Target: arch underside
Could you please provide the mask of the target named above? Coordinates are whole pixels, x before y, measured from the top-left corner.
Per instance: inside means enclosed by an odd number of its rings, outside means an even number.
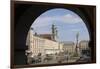
[[[48,10],[56,8],[61,8],[68,9],[76,13],[82,18],[86,25],[89,32],[90,38],[91,42],[90,40],[89,47],[90,45],[92,56],[91,54],[92,60],[91,62],[95,62],[95,45],[94,47],[95,43],[95,34],[96,32],[94,28],[95,28],[95,23],[94,25],[95,21],[94,8],[93,8],[89,6],[88,7],[80,6],[72,5],[74,6],[70,5],[60,5],[56,4],[58,5],[43,4],[45,5],[41,4],[18,4],[16,3],[14,7],[14,10],[17,11],[13,14],[15,15],[14,20],[14,62],[15,60],[14,64],[16,65],[20,65],[27,64],[26,61],[27,59],[25,55],[25,50],[27,49],[26,42],[26,38],[29,30],[34,20],[43,13]]]

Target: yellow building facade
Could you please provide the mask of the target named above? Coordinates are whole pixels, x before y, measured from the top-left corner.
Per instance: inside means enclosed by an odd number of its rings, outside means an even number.
[[[89,44],[88,46],[89,41],[85,40],[81,41],[80,40],[79,47],[80,51],[89,49]]]
[[[74,42],[67,42],[63,44],[63,50],[66,52],[70,53],[74,53],[75,51],[75,46]]]

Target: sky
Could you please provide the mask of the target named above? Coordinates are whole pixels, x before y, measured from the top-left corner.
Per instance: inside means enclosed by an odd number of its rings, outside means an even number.
[[[71,41],[75,42],[76,40],[76,35],[78,31],[79,33],[79,41],[84,40],[90,40],[89,35],[89,33],[85,24],[81,18],[75,13],[72,11],[66,9],[58,8],[54,8],[56,9],[52,9],[47,11],[42,14],[37,18],[36,19],[33,23],[31,27],[35,28],[34,29],[33,34],[35,30],[38,34],[51,34],[51,30],[52,32],[51,27],[53,23],[57,28],[58,32],[58,36],[57,40],[60,41]]]

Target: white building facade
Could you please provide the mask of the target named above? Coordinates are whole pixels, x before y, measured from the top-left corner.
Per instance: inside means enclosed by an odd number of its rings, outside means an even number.
[[[28,50],[25,52],[28,53],[30,53],[30,57],[32,57],[37,56],[40,52],[41,54],[42,55],[49,54],[53,54],[58,53],[62,51],[63,51],[63,44],[60,43],[55,41],[44,38],[37,36],[33,35],[32,30],[30,30],[27,37],[26,44],[28,46]],[[28,54],[26,54],[26,55],[27,55]]]

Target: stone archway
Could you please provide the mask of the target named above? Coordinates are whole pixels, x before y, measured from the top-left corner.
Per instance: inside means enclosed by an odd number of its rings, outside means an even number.
[[[14,41],[15,39],[14,46],[14,62],[15,60],[14,64],[16,65],[20,65],[27,64],[26,61],[25,50],[27,49],[26,42],[27,33],[28,33],[30,27],[35,19],[43,13],[48,10],[55,8],[61,8],[68,9],[74,12],[80,16],[86,24],[86,25],[88,29],[91,41],[90,41],[89,45],[92,51],[91,50],[92,55],[90,56],[92,56],[92,60],[94,60],[91,62],[95,62],[95,47],[92,45],[95,45],[95,29],[94,31],[95,25],[95,19],[94,19],[95,15],[93,15],[94,13],[94,9],[92,7],[88,6],[87,7],[76,5],[67,5],[59,4],[61,5],[56,4],[50,5],[52,4],[45,4],[31,3],[33,4],[27,3],[24,4],[20,3],[15,3],[14,9],[15,13],[14,22],[15,23],[14,28],[15,32],[14,30]],[[94,20],[92,20],[93,18]]]

